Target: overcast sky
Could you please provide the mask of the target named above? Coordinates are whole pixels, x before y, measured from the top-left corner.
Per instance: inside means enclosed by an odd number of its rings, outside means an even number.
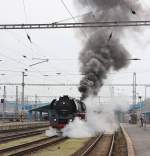
[[[0,61],[0,74],[7,74],[3,76],[0,75],[0,82],[21,82],[21,72],[25,69],[30,70],[26,73],[29,75],[25,78],[26,83],[78,83],[81,77],[79,74],[79,64],[78,59],[79,53],[82,48],[82,44],[80,40],[79,35],[75,29],[60,29],[51,30],[45,30],[0,30],[0,59],[4,61]],[[24,4],[22,0],[0,0],[0,24],[19,23],[50,23],[68,18],[70,18],[70,16],[62,4],[60,0],[24,0]],[[128,68],[117,73],[109,74],[108,77],[107,83],[132,83],[132,76],[133,72],[137,72],[137,83],[150,83],[150,69],[149,65],[150,57],[150,32],[148,26],[147,28],[143,27],[138,31],[135,32],[130,28],[127,29],[122,37],[121,42],[126,46],[133,58],[141,58],[141,61],[132,61]],[[77,93],[77,88],[73,87],[61,88],[63,87],[36,87],[32,88],[26,87],[26,94],[52,95],[69,94],[75,96],[75,95],[79,96],[79,93]],[[86,13],[86,10],[77,11],[73,4],[73,0],[64,0],[67,6],[71,11],[74,17],[75,16]],[[28,66],[36,62],[37,61],[31,58],[48,58],[50,62],[37,65],[32,68]],[[141,0],[143,7],[146,9],[150,8],[150,2],[147,0]],[[8,87],[8,94],[15,94],[15,87]],[[27,38],[26,33],[29,34],[33,43],[31,44]],[[125,94],[131,95],[125,88],[119,91],[121,92],[125,92]],[[139,88],[138,93],[143,95],[143,89]],[[139,21],[140,20],[145,20],[145,16],[144,19],[140,17]],[[73,22],[71,19],[65,22]],[[49,75],[48,77],[44,77],[43,75]],[[56,73],[61,73],[61,75],[57,75]],[[150,19],[146,16],[146,20]],[[2,94],[2,90],[1,88],[0,94]],[[23,57],[24,54],[26,58]]]

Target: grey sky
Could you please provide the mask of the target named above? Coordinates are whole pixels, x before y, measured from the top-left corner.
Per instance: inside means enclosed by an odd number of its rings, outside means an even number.
[[[4,73],[8,75],[4,76],[0,76],[0,82],[21,82],[21,72],[26,68],[30,69],[26,78],[26,82],[31,83],[79,83],[80,77],[79,72],[79,66],[78,57],[82,44],[79,38],[77,31],[73,29],[58,29],[56,30],[30,30],[26,31],[22,30],[12,30],[0,31],[0,59],[4,60],[0,64],[0,74]],[[25,11],[24,13],[23,0],[0,0],[0,24],[9,23],[46,23],[58,21],[63,19],[70,18],[70,16],[63,6],[60,0],[24,0],[25,4]],[[131,28],[126,31],[122,37],[122,43],[126,46],[133,57],[142,58],[142,61],[132,62],[127,69],[123,70],[118,73],[114,74],[110,74],[107,81],[113,83],[132,83],[132,73],[137,71],[137,83],[150,83],[150,70],[149,68],[150,54],[149,50],[150,46],[150,41],[149,37],[150,33],[149,28],[144,27],[139,30],[141,31],[133,32]],[[60,87],[55,88],[53,87],[49,89],[42,87],[39,89],[35,88],[27,88],[26,91],[27,94],[54,95],[58,95],[63,93],[68,94],[75,96],[77,92],[77,88],[64,88]],[[73,0],[64,0],[68,7],[71,11],[74,16],[85,13],[87,10],[81,10],[81,12],[78,12],[73,5]],[[36,62],[32,60],[33,57],[44,58],[48,58],[51,60],[49,62],[38,65],[33,68],[29,68],[30,64]],[[145,9],[150,8],[150,4],[148,0],[141,0],[142,4],[145,8]],[[32,44],[27,40],[26,33],[30,34],[33,44]],[[11,94],[15,94],[14,86],[7,91]],[[59,72],[62,73],[62,77],[55,74]],[[22,55],[26,55],[28,57],[23,59]],[[51,75],[47,77],[41,76],[46,74],[46,75]],[[16,71],[20,72],[10,72],[9,70]],[[141,88],[139,91],[140,92],[144,91]],[[135,17],[137,19],[140,17]],[[150,17],[145,17],[148,19]],[[139,19],[145,20],[141,18]]]

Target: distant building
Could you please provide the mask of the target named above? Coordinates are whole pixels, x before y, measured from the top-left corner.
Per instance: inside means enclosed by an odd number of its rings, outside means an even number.
[[[25,103],[24,106],[24,111],[28,111],[36,107],[39,107],[49,104],[48,102],[43,102],[42,104],[42,102],[35,105],[35,103],[31,102],[32,103],[29,102],[27,103]],[[11,113],[15,112],[16,106],[16,102],[14,101],[6,101],[6,112],[11,112]],[[21,111],[23,106],[22,105],[20,102],[17,106],[18,107],[18,111]],[[0,114],[3,110],[3,105],[4,104],[0,103]]]

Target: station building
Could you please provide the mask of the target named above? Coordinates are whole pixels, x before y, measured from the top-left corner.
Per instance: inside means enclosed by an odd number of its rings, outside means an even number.
[[[5,120],[14,121],[17,119],[19,119],[22,113],[22,111],[25,119],[26,120],[31,120],[31,117],[33,120],[37,121],[35,120],[40,120],[40,113],[37,112],[32,114],[32,118],[30,113],[30,110],[35,109],[41,107],[42,107],[49,104],[48,102],[42,102],[37,104],[33,103],[24,103],[24,105],[23,105],[20,103],[16,104],[16,101],[6,101],[5,104],[5,111],[3,111],[3,103],[0,103],[0,120],[5,119]]]

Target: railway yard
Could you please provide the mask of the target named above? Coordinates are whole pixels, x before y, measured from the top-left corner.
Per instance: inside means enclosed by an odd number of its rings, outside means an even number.
[[[13,129],[6,129],[6,133],[4,130],[0,132],[0,155],[4,156],[21,155],[45,156],[49,155],[50,156],[99,156],[117,156],[117,154],[115,153],[119,153],[119,155],[118,156],[126,156],[127,154],[127,146],[124,135],[121,129],[120,129],[116,132],[113,134],[108,134],[102,133],[97,135],[97,136],[90,138],[81,138],[79,139],[64,137],[60,134],[56,136],[56,135],[49,137],[45,135],[45,130],[49,129],[46,125],[45,127],[39,128],[34,127],[32,130],[29,128],[23,129],[19,129],[19,131],[17,131]]]
[[[148,65],[150,62],[150,20],[149,16],[150,10],[150,0],[40,0],[1,0],[0,7],[0,115],[0,156],[150,156],[150,66]]]

